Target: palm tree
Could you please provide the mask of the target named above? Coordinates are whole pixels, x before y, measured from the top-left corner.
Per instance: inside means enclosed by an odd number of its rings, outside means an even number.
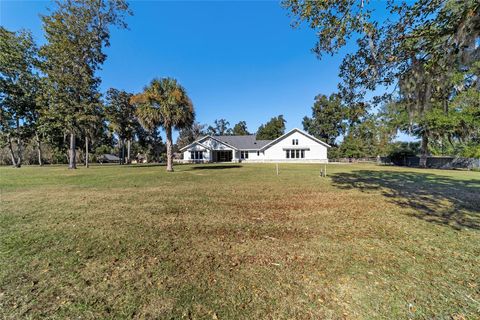
[[[195,117],[193,105],[184,88],[174,78],[162,78],[152,80],[149,86],[145,87],[143,92],[134,96],[131,101],[138,105],[137,114],[138,120],[145,129],[151,132],[157,130],[160,125],[165,129],[166,133],[167,161],[167,172],[173,171],[172,136],[172,129],[179,130],[192,125]]]

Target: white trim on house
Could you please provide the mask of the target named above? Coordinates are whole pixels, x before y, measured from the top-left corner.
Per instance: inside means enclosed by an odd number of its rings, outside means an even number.
[[[212,150],[210,147],[206,146],[199,142],[194,142],[188,146],[190,147],[190,148],[196,145],[198,145],[206,149],[211,150]]]
[[[267,148],[272,145],[278,142],[279,141],[284,139],[295,132],[298,132],[321,144],[327,147],[328,148],[332,147],[331,146],[324,142],[305,132],[297,128],[294,128],[288,132],[264,146],[261,150]]]
[[[328,162],[327,153],[329,145],[322,141],[297,128],[295,128],[276,139],[271,141],[265,140],[256,140],[256,136],[213,136],[207,135],[180,149],[183,153],[183,162],[221,162],[225,161],[232,162],[316,162],[324,163]],[[198,152],[202,152],[201,157]]]
[[[183,151],[184,149],[188,148],[193,145],[197,143],[200,144],[199,142],[206,139],[206,138],[210,138],[218,142],[219,143],[223,144],[235,150],[239,150],[237,148],[217,139],[213,136],[209,135],[202,137],[188,145],[181,148],[179,151]],[[207,148],[211,150],[211,148],[204,146]]]

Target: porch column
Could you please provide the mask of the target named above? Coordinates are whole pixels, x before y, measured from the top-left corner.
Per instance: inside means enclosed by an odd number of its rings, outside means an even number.
[[[237,152],[236,150],[232,150],[232,162],[238,162]]]

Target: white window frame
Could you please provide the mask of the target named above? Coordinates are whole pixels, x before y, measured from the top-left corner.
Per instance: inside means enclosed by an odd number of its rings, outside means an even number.
[[[203,151],[191,151],[191,160],[202,160],[204,159],[203,155]]]
[[[305,158],[305,154],[307,150],[308,149],[285,149],[285,153],[286,159],[303,159]]]

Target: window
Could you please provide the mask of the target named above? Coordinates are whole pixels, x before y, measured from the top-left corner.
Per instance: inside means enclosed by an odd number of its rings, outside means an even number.
[[[241,159],[248,159],[248,151],[241,151],[240,154]]]
[[[291,158],[292,159],[305,158],[305,153],[306,149],[287,149],[286,152],[286,157],[287,159]]]
[[[298,145],[298,139],[292,139],[292,145]]]
[[[257,151],[257,156],[261,155],[260,154],[260,151]]]
[[[191,160],[202,160],[203,158],[203,151],[191,151]]]

